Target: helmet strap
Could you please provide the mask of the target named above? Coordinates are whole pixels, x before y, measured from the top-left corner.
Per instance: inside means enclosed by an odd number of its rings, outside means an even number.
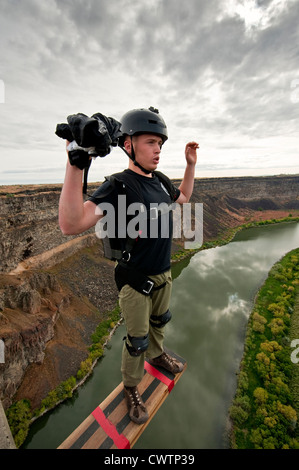
[[[151,170],[147,170],[140,165],[136,160],[132,161],[134,162],[134,165],[141,169],[141,171],[145,173],[146,174],[151,174],[152,172]]]
[[[134,165],[138,167],[143,172],[146,174],[151,174],[152,172],[151,170],[147,170],[138,163],[140,162],[137,162],[135,153],[134,149],[132,136],[130,136],[131,138],[131,158],[133,161]]]
[[[147,170],[144,168],[137,162],[134,149],[133,144],[132,136],[130,136],[131,142],[131,154],[129,154],[123,145],[120,146],[122,149],[133,162],[135,166],[137,166],[143,172],[146,174],[151,174],[152,172],[151,170]]]
[[[131,154],[128,153],[124,146],[121,146],[122,149],[133,162],[135,166],[137,166],[143,172],[146,174],[149,174],[153,172],[151,170],[147,170],[144,168],[137,162],[133,145],[132,136],[130,136],[131,140]]]

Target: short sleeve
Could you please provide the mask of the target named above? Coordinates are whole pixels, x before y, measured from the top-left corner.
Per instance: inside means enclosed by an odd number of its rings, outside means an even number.
[[[115,199],[115,193],[114,189],[110,183],[109,181],[105,181],[102,185],[97,188],[95,192],[90,196],[89,196],[88,200],[95,203],[97,205],[104,202],[109,202],[113,204]]]
[[[181,193],[180,189],[173,185],[173,198],[175,202],[179,197]]]

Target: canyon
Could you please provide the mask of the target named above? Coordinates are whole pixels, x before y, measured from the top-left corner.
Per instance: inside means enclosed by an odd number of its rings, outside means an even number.
[[[87,357],[92,334],[98,324],[106,318],[117,302],[118,293],[113,280],[114,263],[104,258],[102,245],[93,228],[80,236],[66,236],[61,233],[58,223],[58,207],[61,185],[50,185],[0,186],[0,252],[1,256],[0,277],[0,339],[4,345],[4,360],[0,362],[0,398],[5,409],[17,400],[25,398],[29,400],[33,408],[38,407],[42,399],[61,382],[76,374],[81,362]],[[299,174],[257,177],[196,178],[191,203],[203,203],[203,242],[221,239],[233,229],[251,221],[299,217]],[[173,252],[180,250],[184,240],[173,240]],[[100,183],[90,183],[87,190],[91,194]],[[178,186],[181,180],[176,179],[172,182]]]

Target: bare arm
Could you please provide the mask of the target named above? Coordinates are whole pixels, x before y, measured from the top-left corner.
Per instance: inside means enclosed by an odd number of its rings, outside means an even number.
[[[197,150],[200,146],[195,142],[191,142],[186,145],[185,152],[186,161],[187,163],[183,179],[181,184],[179,187],[181,193],[179,197],[176,202],[180,204],[183,204],[188,202],[192,194],[193,190],[194,182],[195,168],[197,160]]]
[[[63,234],[68,235],[75,235],[83,232],[94,226],[101,217],[99,213],[96,214],[96,206],[93,202],[89,201],[84,202],[82,191],[82,178],[83,170],[81,170],[75,166],[70,165],[69,160],[67,163],[65,178],[59,202],[59,225]]]

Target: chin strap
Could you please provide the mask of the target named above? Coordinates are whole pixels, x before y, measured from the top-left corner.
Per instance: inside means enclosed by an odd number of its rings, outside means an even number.
[[[137,166],[143,172],[146,174],[151,174],[152,172],[151,170],[147,170],[144,168],[137,162],[133,145],[132,136],[130,136],[131,138],[131,155],[126,151],[124,147],[121,147],[123,150],[133,162],[135,166]]]
[[[143,173],[144,172],[146,174],[151,174],[152,172],[151,170],[147,170],[140,165],[135,159],[134,161],[134,165],[141,169]]]

